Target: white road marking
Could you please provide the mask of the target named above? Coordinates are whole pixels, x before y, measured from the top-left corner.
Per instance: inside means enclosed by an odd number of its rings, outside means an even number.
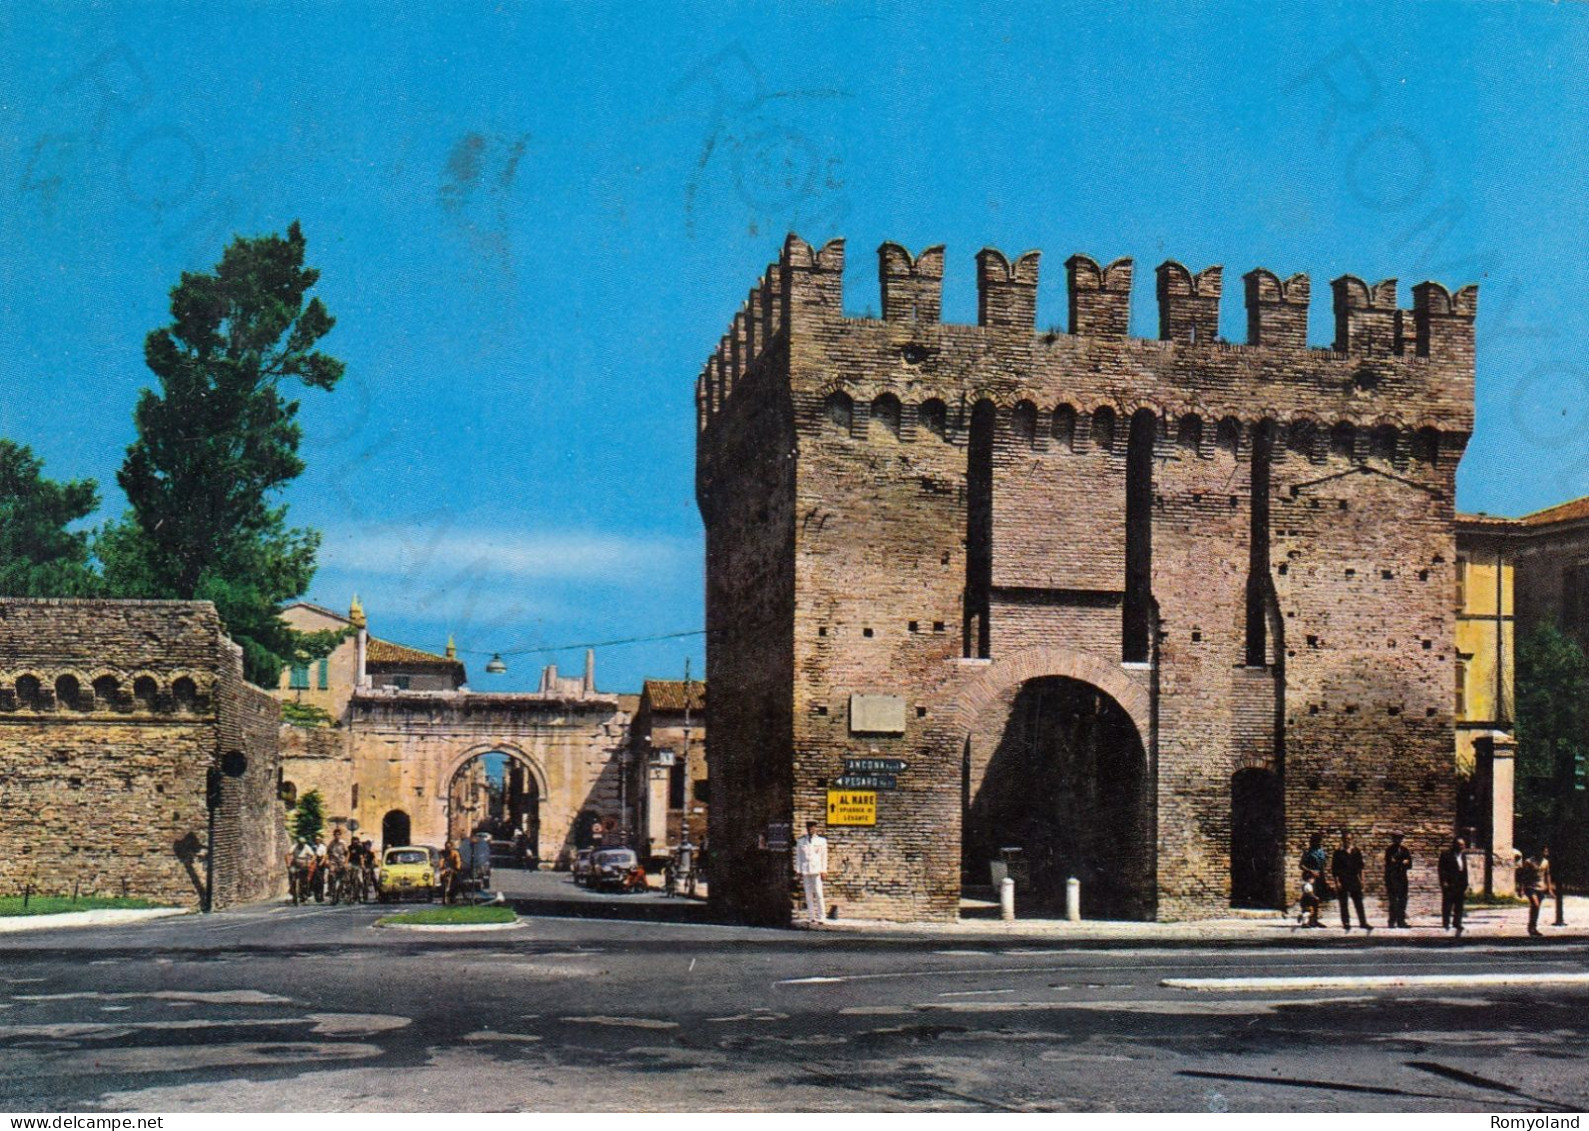
[[[934,1002],[897,1005],[852,1006],[838,1010],[839,1015],[858,1016],[906,1016],[924,1013],[1010,1013],[1076,1011],[1144,1013],[1171,1015],[1245,1015],[1268,1012],[1284,1007],[1329,1005],[1370,1002],[1376,1000],[1369,996],[1348,997],[1246,1000],[1203,999],[1199,1000],[1175,999],[1110,1001]]]
[[[166,1073],[206,1069],[277,1065],[291,1068],[337,1060],[354,1060],[378,1057],[385,1050],[373,1044],[290,1042],[274,1043],[248,1042],[207,1045],[141,1046],[71,1050],[8,1049],[8,1066],[24,1076],[41,1076],[47,1073],[76,1076],[141,1072]]]
[[[326,1013],[308,1014],[308,1020],[315,1022],[312,1032],[320,1035],[337,1036],[363,1036],[403,1028],[412,1024],[412,1019],[404,1016],[377,1014]]]
[[[908,979],[915,978],[978,977],[990,975],[1021,975],[1067,973],[1128,973],[1187,969],[1184,963],[1125,964],[1116,966],[1071,963],[1059,965],[905,970],[837,976],[810,976],[776,981],[774,985],[797,985]],[[1443,963],[1449,967],[1476,967],[1491,971],[1495,964],[1478,957],[1478,948],[1464,948],[1464,954],[1474,957]],[[1291,967],[1296,963],[1285,960],[1292,952],[1271,952],[1262,952],[1271,961],[1258,964]],[[1250,969],[1255,963],[1221,962],[1204,964],[1203,968],[1212,970],[1233,969]],[[1410,957],[1400,963],[1382,960],[1372,963],[1372,968],[1381,969],[1398,965],[1427,965],[1427,962]],[[1534,976],[1525,969],[1515,975],[1520,979]],[[1296,953],[1317,959],[1317,952],[1308,951]],[[1516,956],[1516,949],[1506,949],[1507,953]]]
[[[121,1000],[151,999],[197,1003],[233,1005],[291,1004],[290,998],[254,990],[229,990],[225,991],[167,991],[110,993],[94,991],[84,991],[36,995],[13,995],[14,1000],[35,1002],[83,999]]]
[[[1013,989],[1002,988],[998,989],[959,991],[948,991],[939,993],[939,997],[961,997],[994,995],[1015,993]],[[1057,988],[1069,988],[1067,987],[1053,987]]]
[[[757,1010],[753,1012],[726,1016],[705,1018],[708,1022],[721,1023],[727,1023],[753,1021],[758,1022],[788,1020],[788,1014],[763,1010]]]
[[[543,1037],[539,1035],[510,1033],[485,1030],[468,1033],[462,1038],[466,1041],[479,1042],[509,1042],[530,1043],[543,1041]]]
[[[632,1027],[646,1029],[672,1029],[680,1027],[677,1022],[648,1018],[593,1015],[589,1016],[566,1016],[559,1019],[564,1022],[601,1025],[619,1027]]]
[[[1475,973],[1268,977],[1200,978],[1168,978],[1161,980],[1160,985],[1172,988],[1208,991],[1256,991],[1332,989],[1452,987],[1496,987],[1519,988],[1553,985],[1589,985],[1589,973],[1527,970],[1507,973]]]

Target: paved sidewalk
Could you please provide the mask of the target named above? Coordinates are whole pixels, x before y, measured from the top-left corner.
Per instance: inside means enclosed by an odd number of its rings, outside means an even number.
[[[91,927],[139,922],[195,913],[186,908],[153,908],[149,909],[107,909],[39,915],[0,916],[0,933],[7,933],[68,927]]]
[[[991,939],[1006,941],[1025,939],[1052,944],[1087,941],[1150,945],[1156,942],[1253,943],[1410,944],[1449,943],[1502,939],[1547,944],[1553,941],[1582,941],[1589,938],[1589,896],[1568,896],[1563,903],[1567,927],[1554,927],[1554,900],[1541,910],[1542,938],[1530,940],[1527,934],[1527,906],[1468,907],[1461,939],[1440,928],[1438,914],[1411,914],[1412,929],[1394,930],[1377,926],[1367,933],[1356,927],[1344,932],[1332,903],[1322,929],[1299,929],[1295,918],[1275,912],[1257,912],[1221,919],[1171,922],[1069,921],[1058,919],[1019,919],[1008,922],[988,917],[964,917],[965,910],[985,911],[980,903],[963,909],[959,921],[905,923],[839,918],[814,929],[797,920],[797,929],[830,932],[926,935],[964,941]],[[1369,923],[1384,923],[1383,913],[1370,915]]]

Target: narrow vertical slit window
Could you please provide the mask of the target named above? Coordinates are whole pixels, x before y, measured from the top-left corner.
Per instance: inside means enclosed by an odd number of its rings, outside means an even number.
[[[967,522],[964,653],[967,657],[986,658],[990,655],[989,613],[992,566],[992,514],[994,429],[996,412],[993,403],[984,400],[977,403],[972,414],[967,457]]]

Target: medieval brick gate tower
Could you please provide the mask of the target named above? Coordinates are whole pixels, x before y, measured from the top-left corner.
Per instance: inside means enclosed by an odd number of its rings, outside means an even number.
[[[1024,907],[1054,906],[1069,876],[1081,879],[1085,916],[1139,918],[1209,917],[1236,905],[1281,907],[1309,832],[1351,828],[1371,851],[1402,829],[1418,858],[1414,891],[1433,889],[1433,861],[1453,822],[1454,473],[1473,424],[1475,288],[1413,287],[1413,309],[1398,310],[1396,281],[1334,280],[1335,343],[1308,347],[1309,278],[1247,273],[1248,344],[1218,339],[1221,269],[1158,268],[1159,341],[1128,337],[1132,261],[1068,260],[1069,334],[1035,329],[1039,254],[978,253],[979,325],[940,322],[943,249],[880,248],[882,319],[844,316],[842,240],[817,250],[793,235],[734,321],[698,382],[698,499],[707,534],[707,628],[713,711],[712,895],[723,912],[760,922],[786,921],[792,906],[788,841],[809,819],[825,823],[832,861],[827,893],[845,917],[953,918],[963,885],[985,884],[1002,848],[1019,847],[1031,873]]]

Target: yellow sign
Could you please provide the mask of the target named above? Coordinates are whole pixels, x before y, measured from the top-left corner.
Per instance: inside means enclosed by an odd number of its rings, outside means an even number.
[[[876,792],[865,792],[829,790],[827,797],[827,825],[832,826],[874,826],[876,822]]]

